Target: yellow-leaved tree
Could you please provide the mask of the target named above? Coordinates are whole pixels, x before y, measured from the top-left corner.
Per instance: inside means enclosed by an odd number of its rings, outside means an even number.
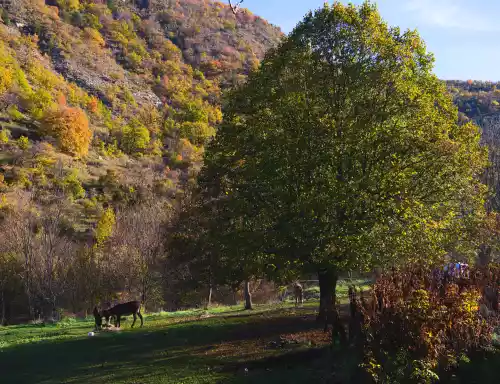
[[[113,229],[116,223],[116,220],[114,212],[112,208],[107,208],[104,212],[97,224],[95,231],[96,247],[99,247],[112,235]]]
[[[57,109],[53,109],[46,113],[42,121],[41,134],[54,137],[57,141],[58,145],[62,151],[75,155],[83,155],[87,154],[92,135],[89,125],[88,119],[84,111],[78,108],[67,107],[60,105]]]

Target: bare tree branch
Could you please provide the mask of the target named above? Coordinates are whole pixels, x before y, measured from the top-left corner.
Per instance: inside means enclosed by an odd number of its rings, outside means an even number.
[[[242,4],[244,0],[239,0],[233,5],[231,2],[231,0],[228,0],[230,8],[231,8],[232,12],[236,15],[239,9],[241,4]]]

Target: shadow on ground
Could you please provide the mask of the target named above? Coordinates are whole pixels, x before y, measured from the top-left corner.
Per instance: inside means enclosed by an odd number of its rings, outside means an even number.
[[[255,316],[245,315],[207,318],[201,321],[193,321],[173,324],[164,328],[148,328],[146,322],[144,328],[118,333],[102,333],[93,338],[44,342],[24,344],[7,348],[0,352],[0,372],[2,372],[2,382],[23,384],[50,383],[99,383],[108,382],[119,383],[168,382],[177,383],[184,379],[188,382],[214,382],[212,376],[239,369],[238,358],[234,356],[226,357],[208,352],[225,342],[246,341],[276,337],[282,334],[314,329],[318,327],[313,315],[277,316],[271,312]],[[205,372],[206,381],[192,381],[186,380],[196,372],[199,376],[200,371]]]
[[[68,340],[52,340],[9,347],[0,352],[0,383],[43,384],[65,383],[80,384],[111,383],[115,384],[128,383],[140,384],[149,383],[256,383],[260,384],[275,383],[353,383],[362,384],[361,380],[353,380],[351,373],[359,371],[356,360],[350,361],[351,352],[332,350],[328,347],[300,347],[296,349],[262,349],[270,340],[274,340],[285,334],[314,333],[321,326],[316,323],[314,314],[300,309],[280,310],[261,313],[242,313],[238,315],[216,316],[200,320],[180,321],[170,325],[155,326],[146,322],[144,328],[129,331],[129,323],[121,333],[102,333],[92,338],[85,337]],[[458,370],[455,376],[441,381],[447,383],[497,383],[499,356],[475,356],[472,363]],[[86,329],[82,328],[82,334],[86,335]],[[350,375],[347,380],[343,373]]]

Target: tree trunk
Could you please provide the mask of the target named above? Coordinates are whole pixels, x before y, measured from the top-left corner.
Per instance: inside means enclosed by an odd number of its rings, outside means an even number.
[[[204,309],[208,309],[211,305],[212,296],[212,292],[213,290],[211,285],[209,288],[209,290],[208,299],[206,304],[206,308]]]
[[[318,271],[318,276],[320,291],[320,302],[319,313],[317,319],[319,321],[324,321],[328,312],[332,310],[335,306],[336,302],[336,287],[338,276],[336,270],[332,268],[326,268]]]
[[[244,284],[244,288],[245,304],[245,310],[249,310],[253,309],[252,304],[250,288],[249,284],[250,284],[248,280],[246,280]]]
[[[480,246],[478,257],[479,265],[482,266],[487,266],[491,261],[491,247],[488,246],[484,244]]]
[[[0,321],[0,325],[4,325],[6,320],[6,307],[4,293],[4,292],[2,288],[1,298],[2,304],[2,313]]]
[[[34,306],[33,297],[33,293],[31,287],[32,284],[31,279],[31,269],[28,257],[26,257],[25,262],[25,263],[24,286],[26,295],[27,296],[28,306],[30,316],[31,320],[36,320],[35,310]]]
[[[209,310],[207,309],[211,306],[212,294],[213,290],[212,287],[212,282],[213,282],[212,278],[211,269],[209,270],[208,287],[209,285],[208,299],[206,303],[205,310]]]
[[[147,285],[146,280],[144,277],[142,280],[142,290],[141,299],[143,307],[143,311],[146,312],[147,298],[147,293],[146,293],[148,288]]]

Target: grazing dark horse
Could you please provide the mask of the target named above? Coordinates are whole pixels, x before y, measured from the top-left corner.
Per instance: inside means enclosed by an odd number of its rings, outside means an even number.
[[[106,318],[106,323],[109,323],[109,318],[115,315],[115,327],[120,327],[121,320],[121,316],[128,315],[133,315],[133,322],[131,327],[134,327],[138,315],[141,321],[141,328],[143,325],[143,317],[140,311],[140,301],[130,301],[132,302],[123,303],[102,311],[102,313],[98,312],[97,308],[94,308],[94,316],[96,319],[96,326],[102,326],[102,317]]]

